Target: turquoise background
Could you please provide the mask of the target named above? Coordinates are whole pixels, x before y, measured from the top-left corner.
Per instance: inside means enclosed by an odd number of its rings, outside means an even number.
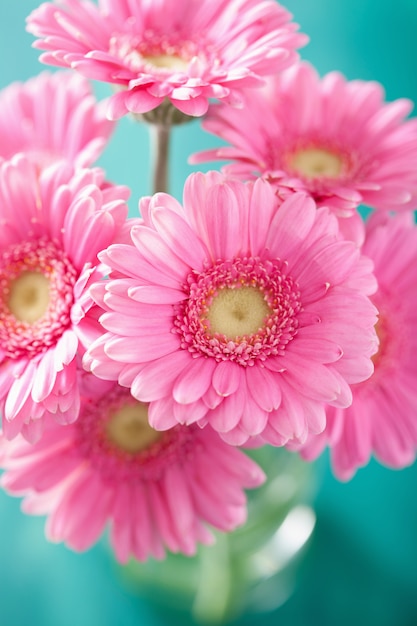
[[[417,465],[401,471],[390,471],[373,462],[346,485],[333,479],[326,459],[320,466],[321,486],[315,499],[318,522],[311,548],[300,571],[295,593],[281,609],[256,621],[259,625],[304,626],[416,626],[417,619]],[[19,502],[0,493],[0,625],[5,626],[132,626],[158,626],[177,623],[173,616],[157,614],[124,585],[110,554],[101,545],[80,556],[62,546],[50,545],[43,538],[43,519],[25,517],[19,510]],[[336,68],[352,79],[378,80],[384,84],[389,100],[405,96],[417,101],[417,3],[413,0],[303,0],[288,0],[286,5],[312,41],[302,52],[303,57],[312,61],[322,74]],[[44,69],[37,61],[38,53],[30,47],[34,38],[24,32],[24,19],[39,3],[34,0],[19,0],[11,4],[3,0],[0,4],[0,88],[15,80],[24,80]],[[112,180],[129,185],[132,189],[131,211],[135,213],[138,196],[149,193],[149,149],[146,131],[123,118],[101,163]],[[202,132],[196,122],[174,132],[171,185],[174,195],[180,197],[184,178],[193,170],[185,163],[190,153],[216,144],[216,140]],[[98,86],[98,93],[103,96],[108,94],[106,86]],[[240,624],[254,624],[253,618],[246,618]]]

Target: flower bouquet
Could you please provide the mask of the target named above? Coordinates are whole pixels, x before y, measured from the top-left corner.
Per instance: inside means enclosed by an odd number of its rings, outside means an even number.
[[[226,555],[234,554],[235,573],[244,571],[244,555],[253,562],[304,494],[305,460],[313,460],[329,446],[335,475],[346,481],[374,455],[389,467],[401,468],[414,462],[417,444],[415,334],[417,235],[413,212],[417,205],[417,121],[407,118],[412,106],[408,99],[386,103],[382,87],[375,82],[349,81],[336,71],[322,77],[296,53],[307,42],[285,8],[273,0],[153,0],[59,0],[44,3],[29,15],[26,23],[44,62],[62,68],[7,87],[0,93],[0,220],[1,224],[0,381],[2,487],[23,499],[25,513],[47,515],[46,536],[81,551],[93,545],[108,526],[115,557],[143,578],[135,563],[179,553],[190,559],[201,545],[198,562],[213,578],[227,571]],[[154,142],[153,195],[141,197],[135,215],[128,216],[129,189],[108,180],[103,169],[94,166],[118,120],[125,115],[150,128]],[[189,156],[193,163],[222,160],[221,170],[194,173],[185,181],[181,200],[168,193],[171,128],[196,119],[223,144]],[[210,612],[210,598],[198,596],[199,618],[221,621],[247,607],[229,600],[243,595],[252,578],[243,582]],[[291,463],[302,487],[281,502],[275,485]],[[109,83],[114,91],[105,101],[97,102],[88,79]],[[365,204],[372,214],[364,221],[357,207]],[[251,489],[249,522],[244,527],[248,509],[245,489]]]

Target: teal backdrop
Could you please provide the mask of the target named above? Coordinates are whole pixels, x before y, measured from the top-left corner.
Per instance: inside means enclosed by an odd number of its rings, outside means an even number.
[[[296,589],[289,601],[277,611],[256,620],[260,626],[417,626],[417,464],[401,471],[392,471],[372,462],[345,485],[332,478],[327,457],[317,469],[322,479],[314,502],[318,520],[311,548],[299,572]],[[61,545],[50,545],[43,538],[43,519],[26,517],[19,511],[19,501],[0,493],[0,625],[5,626],[159,626],[177,624],[177,618],[156,613],[124,585],[109,552],[101,544],[84,554],[74,554]],[[405,96],[417,102],[417,2],[412,0],[288,0],[285,4],[311,40],[301,55],[313,62],[321,74],[336,68],[352,79],[378,80],[383,83],[389,100]],[[24,80],[42,71],[37,52],[31,46],[33,38],[25,32],[24,19],[39,3],[35,0],[1,1],[0,6],[0,88],[15,80]],[[100,164],[107,170],[109,178],[132,187],[131,213],[135,214],[139,196],[149,193],[149,146],[146,130],[123,118]],[[216,145],[214,138],[202,132],[196,122],[174,132],[171,183],[172,193],[180,198],[184,179],[193,169],[186,164],[189,153]],[[101,96],[108,95],[107,86],[99,85],[96,92]],[[238,624],[254,624],[253,618],[244,618]]]

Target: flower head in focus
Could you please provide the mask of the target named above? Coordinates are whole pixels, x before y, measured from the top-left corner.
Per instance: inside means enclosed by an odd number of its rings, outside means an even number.
[[[0,465],[6,470],[2,477],[2,486],[12,494],[25,495],[23,507],[27,513],[48,515],[47,534],[52,541],[63,541],[76,550],[86,550],[97,540],[109,521],[111,525],[111,541],[118,561],[126,562],[131,555],[142,561],[149,557],[164,558],[165,549],[192,555],[198,543],[210,543],[214,540],[206,524],[228,532],[246,520],[246,498],[243,488],[260,486],[264,479],[263,471],[242,452],[224,443],[215,432],[207,428],[177,426],[166,432],[157,432],[148,425],[147,405],[134,400],[128,390],[88,375],[81,384],[82,400],[79,420],[64,428],[51,422],[38,444],[30,445],[21,436],[12,441],[0,440]]]
[[[345,410],[329,407],[327,411],[328,424],[321,435],[310,438],[301,452],[303,457],[310,460],[320,454],[326,445],[330,445],[332,462],[335,474],[342,480],[349,480],[358,468],[367,464],[372,454],[388,467],[401,468],[414,462],[417,448],[417,390],[416,386],[417,372],[416,356],[417,346],[417,229],[410,216],[392,217],[375,215],[368,221],[364,252],[375,262],[375,273],[379,286],[372,298],[380,312],[377,328],[380,344],[378,352],[374,357],[375,371],[371,378],[353,387],[353,404]]]
[[[14,82],[0,92],[0,158],[9,159],[15,154],[23,152],[41,168],[59,160],[66,159],[73,162],[78,168],[92,165],[104,148],[115,125],[106,118],[103,104],[98,104],[93,94],[88,80],[78,74],[67,72],[57,72],[53,74],[44,72],[24,83]]]
[[[258,85],[262,76],[275,73],[291,65],[297,59],[295,49],[306,42],[306,37],[296,32],[297,26],[290,21],[291,15],[274,0],[163,0],[143,1],[99,0],[97,5],[89,0],[59,0],[42,4],[28,18],[27,29],[40,39],[34,45],[44,50],[40,60],[50,64],[77,69],[86,76],[113,84],[119,90],[110,100],[108,114],[114,120],[130,112],[140,114],[153,110],[167,99],[185,115],[200,116],[207,112],[209,98],[217,98],[230,103],[240,103],[240,91],[244,88]]]
[[[273,187],[263,180],[247,184],[227,179],[219,173],[191,175],[185,185],[183,207],[168,194],[157,194],[140,202],[144,223],[131,228],[132,243],[111,246],[98,257],[113,270],[109,280],[91,287],[92,296],[105,311],[99,320],[107,332],[89,348],[84,363],[99,377],[116,380],[130,389],[139,401],[150,402],[150,425],[161,431],[178,424],[210,424],[228,443],[241,444],[256,434],[271,444],[282,445],[290,439],[305,440],[308,432],[320,432],[324,427],[324,402],[344,407],[351,403],[350,383],[367,378],[373,370],[370,356],[376,351],[376,310],[366,295],[376,289],[371,262],[362,256],[354,243],[340,240],[336,218],[324,208],[318,210],[312,199],[300,192],[280,204]]]
[[[404,99],[385,104],[383,88],[376,82],[348,81],[339,73],[333,72],[320,79],[315,69],[307,63],[298,63],[277,76],[269,79],[267,87],[252,93],[247,90],[245,104],[241,110],[214,105],[202,125],[205,129],[227,141],[230,145],[194,155],[193,163],[216,159],[231,160],[222,170],[247,180],[262,175],[276,185],[284,196],[294,190],[309,193],[319,205],[330,206],[338,217],[354,220],[340,220],[343,230],[357,233],[356,239],[361,240],[361,222],[354,209],[362,203],[378,209],[391,210],[409,209],[417,207],[417,120],[405,120],[413,104]]]
[[[78,418],[79,396],[77,380],[78,361],[88,343],[101,332],[95,314],[96,308],[86,292],[89,283],[104,276],[106,271],[97,260],[97,253],[116,240],[124,225],[127,214],[127,189],[106,184],[102,170],[75,170],[71,164],[63,163],[46,168],[39,174],[37,166],[21,154],[0,165],[0,406],[3,417],[3,430],[7,438],[13,438],[20,431],[32,442],[41,436],[44,419],[47,415],[64,424]]]

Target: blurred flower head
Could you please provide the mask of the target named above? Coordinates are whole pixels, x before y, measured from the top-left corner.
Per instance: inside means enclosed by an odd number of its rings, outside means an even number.
[[[111,119],[117,119],[129,112],[144,113],[153,110],[167,99],[185,115],[200,116],[207,112],[209,98],[217,98],[229,103],[241,103],[240,92],[242,88],[258,85],[262,76],[275,73],[292,64],[297,58],[295,49],[306,42],[306,37],[298,33],[289,13],[274,0],[163,0],[143,1],[99,0],[98,6],[89,0],[63,0],[43,4],[32,12],[27,21],[27,29],[39,38],[35,46],[47,51],[40,56],[42,61],[58,66],[75,68],[86,76],[113,84],[118,91],[110,100],[108,112]]]
[[[0,165],[0,403],[5,435],[10,439],[20,431],[30,440],[37,440],[42,434],[44,417],[48,416],[63,424],[77,419],[79,408],[79,396],[76,372],[78,367],[77,360],[89,342],[100,333],[93,303],[85,291],[89,283],[104,276],[106,269],[101,267],[97,259],[97,252],[114,241],[122,230],[127,214],[127,189],[105,184],[102,170],[75,170],[72,165],[65,163],[46,168],[39,173],[36,165],[21,154]]]
[[[64,159],[71,161],[78,167],[84,167],[92,165],[102,152],[115,125],[106,118],[103,104],[99,104],[93,95],[89,81],[78,74],[67,72],[57,72],[53,74],[44,72],[24,83],[16,82],[3,89],[0,93],[0,158],[9,159],[15,154],[23,152],[41,169],[52,163]]]
[[[417,390],[416,386],[417,370],[416,358],[417,344],[417,230],[411,215],[396,217],[374,215],[368,222],[366,238],[363,250],[375,263],[375,272],[378,282],[378,291],[371,297],[379,311],[379,320],[376,328],[380,343],[378,352],[374,357],[375,372],[368,380],[352,387],[353,401],[351,407],[344,409],[327,407],[327,427],[322,435],[310,438],[302,453],[304,459],[316,458],[326,445],[330,445],[332,462],[335,473],[342,480],[349,480],[358,468],[367,464],[373,454],[383,463],[394,468],[401,468],[414,462],[417,448]]]
[[[10,442],[0,438],[0,465],[6,470],[1,479],[3,487],[12,494],[26,496],[22,507],[29,514],[48,514],[47,535],[51,541],[63,541],[76,550],[86,550],[97,540],[108,522],[111,526],[111,541],[118,561],[126,562],[131,555],[142,561],[151,556],[159,559],[164,557],[166,548],[173,552],[194,553],[198,543],[212,543],[213,537],[207,525],[226,531],[232,530],[246,520],[246,498],[243,488],[260,486],[264,479],[263,471],[242,452],[226,444],[209,428],[177,426],[164,433],[155,431],[148,423],[147,405],[136,401],[129,392],[116,384],[101,381],[88,374],[81,383],[81,411],[76,423],[64,427],[50,422],[39,444],[30,445],[21,436]]]
[[[202,125],[205,129],[227,141],[230,145],[194,155],[193,163],[216,159],[233,161],[222,168],[225,172],[245,179],[263,176],[272,182],[283,196],[301,190],[311,195],[318,205],[329,206],[339,218],[355,217],[355,208],[362,203],[378,209],[391,210],[411,209],[417,207],[417,120],[405,120],[413,104],[404,98],[391,103],[384,103],[384,91],[379,83],[356,80],[348,82],[340,73],[332,72],[321,79],[314,68],[306,63],[298,63],[281,74],[269,79],[266,87],[253,93],[246,91],[245,105],[241,110],[214,105]],[[343,229],[358,231],[358,223],[349,224],[347,220],[340,220]]]

